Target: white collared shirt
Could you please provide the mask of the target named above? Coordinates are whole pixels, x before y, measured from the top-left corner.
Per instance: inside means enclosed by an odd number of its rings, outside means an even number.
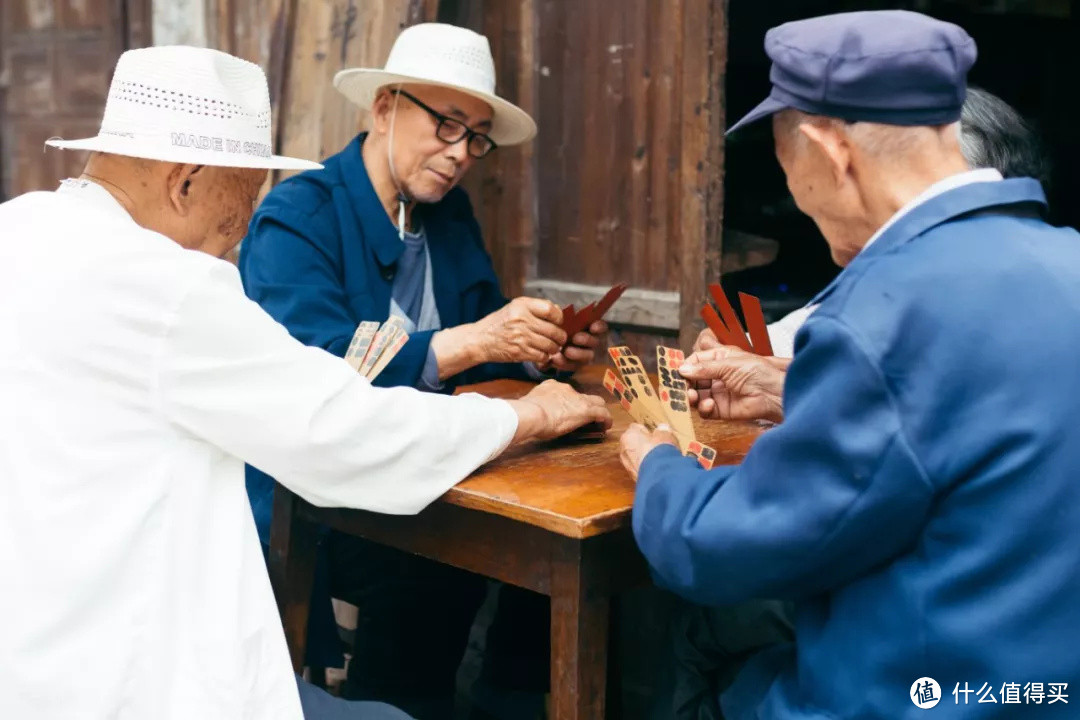
[[[1003,181],[1003,176],[998,170],[991,168],[984,168],[954,174],[933,184],[894,213],[871,237],[859,252],[862,252],[884,234],[884,232],[905,215],[920,205],[941,194],[966,185],[983,182]],[[818,305],[812,304],[796,310],[768,326],[769,335],[774,354],[778,357],[793,357],[795,335],[809,316],[817,309]]]
[[[110,194],[95,184],[73,182],[54,192],[29,193],[0,206],[0,569],[0,718],[146,720],[301,720],[296,684],[245,490],[243,461],[250,461],[314,504],[351,506],[389,513],[415,513],[505,447],[516,430],[517,417],[507,403],[473,395],[453,398],[405,389],[374,389],[336,356],[300,344],[244,295],[235,267],[139,227]]]

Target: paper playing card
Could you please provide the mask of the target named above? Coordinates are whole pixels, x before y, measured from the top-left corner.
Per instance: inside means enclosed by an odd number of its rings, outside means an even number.
[[[675,372],[685,357],[680,350],[658,346],[657,351],[657,362],[659,383],[658,394],[669,423],[677,433],[690,440],[695,440],[693,423],[687,395],[688,384]],[[684,453],[687,448],[680,443]]]
[[[739,297],[751,341],[753,352],[763,356],[772,356],[773,352],[766,324],[759,299],[754,296],[740,292]]]
[[[374,321],[366,321],[359,324],[357,329],[344,356],[345,359],[354,370],[358,370],[362,364],[364,359],[370,348],[372,340],[379,327],[379,323]]]
[[[399,331],[404,331],[404,320],[397,316],[391,316],[377,331],[372,341],[372,345],[359,370],[361,374],[367,376],[375,365],[384,351],[396,337]]]
[[[398,328],[394,336],[389,339],[389,345],[383,352],[367,375],[368,379],[372,381],[383,371],[404,346],[407,342],[409,337],[404,329]]]

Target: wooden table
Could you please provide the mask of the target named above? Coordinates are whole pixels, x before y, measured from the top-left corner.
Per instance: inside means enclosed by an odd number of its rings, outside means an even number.
[[[549,443],[514,448],[483,467],[416,516],[390,516],[355,510],[315,508],[279,485],[275,496],[270,557],[271,573],[295,669],[300,672],[304,651],[309,598],[314,569],[317,523],[332,528],[550,596],[551,602],[551,717],[555,720],[596,720],[604,718],[610,600],[613,594],[648,582],[647,568],[635,545],[629,525],[635,486],[618,460],[618,439],[630,420],[619,406],[612,404],[615,425],[603,442],[572,444]],[[718,451],[718,464],[740,461],[762,430],[757,424],[696,421],[698,437]],[[467,388],[494,397],[520,397],[532,385],[506,379]],[[604,368],[591,366],[574,378],[584,391],[605,395],[600,383]]]

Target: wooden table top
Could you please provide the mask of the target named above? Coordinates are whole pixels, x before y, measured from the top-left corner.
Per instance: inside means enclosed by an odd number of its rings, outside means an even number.
[[[443,496],[443,502],[509,517],[568,537],[585,538],[609,532],[629,525],[635,485],[619,461],[619,438],[631,420],[618,404],[611,402],[609,406],[615,421],[604,442],[558,442],[531,444],[513,448],[478,470]],[[756,423],[715,421],[704,421],[695,416],[696,437],[718,451],[717,465],[739,462],[765,428]],[[479,392],[490,397],[513,398],[523,396],[534,385],[518,380],[500,380],[461,388],[459,392]],[[611,399],[601,385],[604,366],[590,366],[575,375],[575,383],[584,391]]]

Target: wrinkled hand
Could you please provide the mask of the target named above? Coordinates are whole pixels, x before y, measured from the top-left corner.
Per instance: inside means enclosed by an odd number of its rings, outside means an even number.
[[[538,369],[545,370],[552,368],[561,371],[574,372],[593,361],[596,349],[608,331],[608,325],[603,320],[595,322],[586,329],[574,335],[569,344],[551,357],[549,362],[537,364]]]
[[[712,330],[706,327],[698,336],[693,345],[692,349],[692,353],[697,353],[706,350],[708,350],[722,346]]]
[[[661,424],[654,431],[650,432],[643,426],[635,423],[629,426],[622,436],[620,442],[620,459],[624,467],[636,482],[640,466],[647,454],[656,447],[663,444],[677,445],[676,439],[667,425]]]
[[[679,371],[691,387],[688,394],[691,406],[696,405],[701,416],[710,419],[743,420],[763,419],[781,423],[783,416],[783,385],[790,359],[760,356],[729,346],[721,346],[693,353],[680,367]]]
[[[519,416],[519,428],[515,441],[538,440],[549,440],[566,434],[588,423],[598,422],[607,430],[612,426],[612,417],[603,398],[579,393],[568,385],[551,379],[537,386],[522,398],[511,402]]]
[[[566,341],[566,334],[559,326],[562,319],[561,309],[550,301],[538,298],[518,297],[503,307],[478,321],[472,327],[475,342],[479,349],[479,362],[525,362],[546,363],[557,353]]]

